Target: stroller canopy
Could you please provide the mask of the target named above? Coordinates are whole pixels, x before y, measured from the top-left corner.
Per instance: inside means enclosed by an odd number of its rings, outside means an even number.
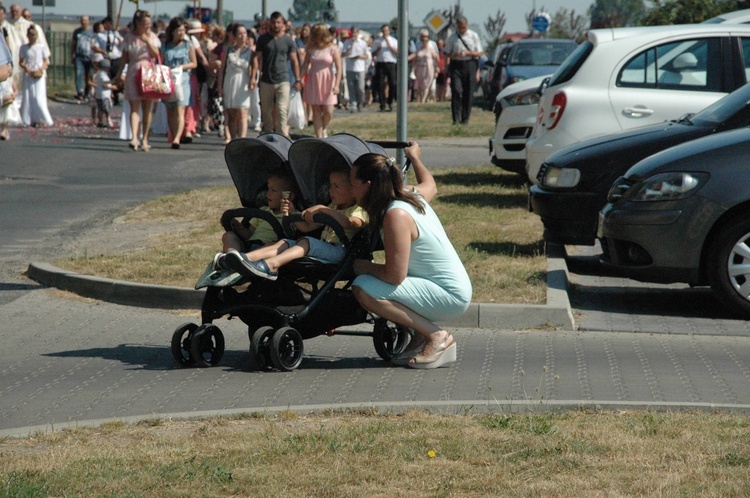
[[[267,203],[264,195],[260,202],[256,200],[259,194],[267,189],[267,179],[272,173],[289,175],[290,171],[288,155],[292,143],[290,139],[280,134],[274,133],[267,133],[254,138],[242,138],[231,141],[225,148],[225,160],[243,207],[261,207]]]
[[[325,139],[315,138],[303,138],[296,141],[289,150],[289,163],[299,188],[306,208],[318,204],[328,204],[330,200],[328,189],[330,172],[336,170],[350,168],[355,161],[364,154],[375,153],[388,157],[385,149],[378,145],[363,141],[354,135],[343,133]]]

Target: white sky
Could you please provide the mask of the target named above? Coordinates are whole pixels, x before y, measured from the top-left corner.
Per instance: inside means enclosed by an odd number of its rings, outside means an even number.
[[[470,23],[480,26],[500,8],[506,15],[506,31],[512,32],[525,30],[525,14],[534,9],[539,10],[543,8],[551,14],[563,7],[574,10],[579,14],[585,15],[593,0],[529,0],[502,2],[495,0],[406,0],[410,22],[414,25],[423,25],[422,21],[429,12],[448,8],[459,2]],[[341,22],[388,22],[398,14],[398,0],[334,0]],[[46,7],[45,11],[50,14],[67,15],[89,14],[94,18],[106,15],[107,0],[55,0],[56,7]],[[254,13],[262,11],[262,0],[224,0],[224,8],[234,12],[235,19],[252,20]],[[171,16],[175,15],[187,5],[193,5],[193,0],[158,0],[155,2],[141,3],[141,7],[145,8],[155,14],[167,13]],[[286,15],[294,0],[267,0],[268,13],[277,10]],[[0,0],[7,7],[12,3],[18,3],[25,7],[30,8],[33,16],[42,19],[42,6],[32,6],[32,0]],[[125,0],[123,6],[123,16],[130,17],[137,7],[135,3]],[[216,8],[216,0],[202,0],[202,7]],[[116,1],[118,8],[121,0]]]

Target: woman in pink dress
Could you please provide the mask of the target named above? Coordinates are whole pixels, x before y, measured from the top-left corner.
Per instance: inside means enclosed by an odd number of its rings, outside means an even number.
[[[145,152],[150,151],[149,138],[152,117],[152,100],[146,100],[142,98],[140,89],[136,83],[136,74],[140,72],[142,67],[149,64],[151,60],[159,58],[161,42],[155,33],[151,29],[151,16],[149,12],[142,10],[137,10],[134,15],[131,30],[125,37],[121,61],[120,74],[125,64],[128,68],[125,78],[125,85],[124,94],[130,105],[130,120],[132,136],[129,146],[132,150],[137,151],[139,147],[138,139],[140,122],[139,108],[143,118],[142,137],[140,148]]]
[[[433,81],[436,76],[436,69],[439,65],[438,52],[430,40],[428,30],[422,30],[420,33],[420,42],[415,53],[409,55],[408,60],[413,63],[414,73],[416,77],[413,88],[416,93],[416,100],[421,103],[426,102]]]
[[[303,94],[303,101],[311,106],[313,113],[313,121],[316,137],[322,138],[327,136],[327,129],[333,113],[333,108],[337,101],[342,73],[342,68],[340,52],[333,42],[333,38],[328,28],[320,23],[313,26],[302,69],[302,74],[305,79],[305,90]]]

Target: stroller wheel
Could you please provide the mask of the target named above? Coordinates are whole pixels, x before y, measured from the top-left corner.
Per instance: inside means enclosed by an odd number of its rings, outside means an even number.
[[[177,328],[173,334],[171,342],[171,350],[173,357],[180,367],[190,367],[196,365],[190,350],[190,345],[192,337],[196,329],[198,329],[198,325],[193,323],[185,323]]]
[[[408,344],[410,339],[408,328],[400,326],[381,318],[375,320],[373,335],[373,341],[375,349],[378,354],[383,360],[388,361],[399,354],[404,351]]]
[[[255,330],[250,339],[250,353],[252,361],[257,365],[259,370],[269,370],[273,368],[273,363],[271,359],[270,350],[271,342],[274,331],[273,327],[268,326],[264,326]]]
[[[274,333],[271,345],[271,358],[273,363],[276,368],[282,371],[291,371],[297,368],[301,363],[304,352],[304,348],[302,336],[296,329],[289,327],[282,327]]]
[[[225,343],[223,334],[217,326],[210,324],[202,324],[193,334],[190,343],[190,348],[191,354],[197,366],[202,367],[210,367],[218,364],[223,355],[225,347]]]

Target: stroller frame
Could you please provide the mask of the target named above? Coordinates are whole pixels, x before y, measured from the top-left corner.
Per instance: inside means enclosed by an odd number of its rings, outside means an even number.
[[[249,351],[254,367],[261,370],[291,371],[299,367],[304,357],[304,340],[326,334],[370,336],[379,356],[387,362],[406,348],[410,337],[410,330],[370,314],[359,305],[350,289],[354,276],[352,266],[355,259],[370,258],[380,238],[365,227],[349,240],[340,224],[329,215],[317,214],[313,220],[333,228],[346,249],[346,257],[340,265],[327,265],[305,257],[280,269],[278,281],[245,277],[228,270],[215,270],[210,263],[197,283],[196,288],[207,287],[202,305],[200,325],[190,322],[179,325],[172,335],[171,350],[177,365],[184,367],[208,367],[218,365],[225,351],[224,335],[214,321],[225,316],[229,319],[237,317],[248,325]],[[406,147],[403,142],[365,142],[350,134],[338,134],[326,139],[304,138],[293,143],[281,135],[270,133],[258,137],[233,140],[225,149],[225,158],[243,207],[224,211],[220,223],[229,231],[232,218],[243,217],[243,223],[256,216],[270,223],[279,239],[286,237],[295,221],[303,221],[299,212],[286,217],[281,225],[269,212],[260,210],[259,194],[265,187],[267,176],[275,171],[287,173],[294,178],[304,207],[325,203],[323,189],[331,170],[352,164],[360,155],[367,153],[386,154],[384,148]],[[337,327],[372,322],[373,332],[334,332]],[[338,282],[345,282],[343,287],[337,287]]]

